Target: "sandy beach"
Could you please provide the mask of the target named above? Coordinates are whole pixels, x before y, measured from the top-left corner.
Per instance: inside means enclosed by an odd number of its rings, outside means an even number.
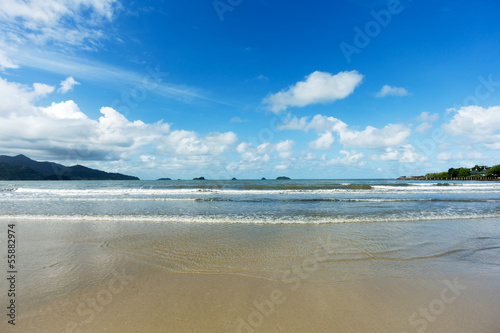
[[[376,228],[371,223],[302,226],[296,225],[213,225],[199,224],[121,223],[45,221],[16,221],[19,231],[19,264],[18,285],[19,291],[16,326],[8,325],[4,319],[0,324],[1,332],[498,332],[500,299],[496,291],[500,287],[497,239],[491,236],[498,233],[498,220],[475,220],[378,224]],[[442,250],[450,247],[443,239],[461,246],[447,252]],[[480,239],[488,231],[488,238]],[[2,305],[7,301],[2,294]]]

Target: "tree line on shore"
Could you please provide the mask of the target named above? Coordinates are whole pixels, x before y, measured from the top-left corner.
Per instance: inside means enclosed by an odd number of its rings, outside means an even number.
[[[447,172],[433,173],[429,173],[424,176],[428,179],[436,178],[453,179],[453,178],[484,177],[500,177],[500,165],[496,165],[492,167],[480,166],[477,165],[472,168],[466,168],[462,167],[458,168],[450,168]]]

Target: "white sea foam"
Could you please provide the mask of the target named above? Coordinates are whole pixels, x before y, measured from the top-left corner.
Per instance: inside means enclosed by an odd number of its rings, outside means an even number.
[[[58,197],[101,197],[146,196],[150,197],[155,196],[179,196],[194,195],[199,196],[222,195],[240,196],[241,195],[296,195],[300,194],[319,195],[323,195],[345,193],[359,193],[382,194],[398,193],[415,194],[423,193],[432,194],[447,193],[451,194],[478,193],[500,193],[500,185],[473,185],[451,186],[440,186],[424,185],[419,184],[414,186],[373,185],[371,189],[357,189],[343,188],[321,189],[251,189],[247,190],[239,189],[204,189],[197,188],[181,189],[177,188],[171,189],[147,189],[143,188],[131,189],[58,189],[36,188],[18,188],[14,190],[4,191],[3,195],[13,195],[37,197],[49,196]]]
[[[475,219],[494,218],[500,218],[500,212],[496,213],[459,213],[427,212],[420,214],[414,214],[398,215],[398,214],[379,216],[348,216],[326,217],[300,216],[282,216],[278,217],[270,216],[219,215],[45,215],[27,214],[13,215],[0,215],[0,220],[46,221],[103,222],[131,222],[154,223],[212,223],[216,224],[231,223],[254,224],[327,224],[350,223],[371,223],[394,222],[430,221],[445,220]]]

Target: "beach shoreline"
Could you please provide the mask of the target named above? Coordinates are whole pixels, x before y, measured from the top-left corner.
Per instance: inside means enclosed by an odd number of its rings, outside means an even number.
[[[20,289],[18,326],[14,329],[0,322],[2,332],[26,331],[47,332],[297,332],[331,331],[354,332],[416,332],[425,328],[426,332],[494,332],[500,324],[495,312],[500,305],[500,298],[490,291],[499,289],[498,249],[491,245],[499,234],[498,219],[416,222],[356,223],[324,225],[250,225],[130,223],[43,221],[16,221],[22,241],[20,248]],[[406,238],[415,240],[403,250],[394,250],[409,242]],[[465,243],[471,249],[458,251]],[[450,244],[439,246],[446,238]]]

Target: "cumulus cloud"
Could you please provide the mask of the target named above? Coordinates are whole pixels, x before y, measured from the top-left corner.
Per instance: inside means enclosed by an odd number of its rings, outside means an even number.
[[[73,89],[75,85],[79,85],[80,83],[74,80],[74,78],[70,76],[71,77],[68,77],[60,83],[60,89],[59,87],[58,91],[64,94]]]
[[[281,162],[274,169],[283,169],[288,167],[292,159],[294,142],[293,140],[283,140],[275,144],[265,142],[255,147],[251,143],[245,142],[240,143],[236,148],[236,150],[240,155],[240,162],[231,162],[227,169],[233,171],[256,170],[262,170],[271,160],[274,153],[274,158]]]
[[[379,155],[373,155],[372,159],[376,160],[387,161],[397,161],[401,163],[410,163],[423,162],[428,160],[428,157],[419,155],[416,150],[412,145],[408,144],[407,145],[403,145],[395,148],[391,147],[386,147],[385,152]]]
[[[39,109],[51,117],[57,119],[87,119],[87,116],[81,112],[77,104],[71,100],[66,101],[58,103],[53,102],[50,107],[43,107]]]
[[[430,123],[434,122],[438,120],[439,116],[437,113],[431,114],[428,112],[422,112],[418,117],[417,115],[416,120],[422,122],[426,122]]]
[[[405,88],[399,87],[392,87],[388,85],[384,85],[381,89],[376,95],[376,97],[380,98],[390,96],[405,96],[409,94],[407,90]]]
[[[277,128],[282,130],[289,129],[306,131],[313,130],[320,133],[326,133],[328,132],[337,134],[339,138],[339,142],[346,147],[357,148],[381,148],[391,146],[397,146],[404,143],[411,133],[410,129],[402,125],[396,124],[387,124],[384,128],[380,129],[370,126],[361,131],[349,129],[348,125],[339,119],[317,114],[309,121],[309,117],[304,117],[300,118],[294,117],[289,117]],[[328,138],[324,137],[325,141]]]
[[[422,123],[416,127],[415,131],[421,134],[425,134],[429,129],[433,127],[432,123],[437,121],[439,117],[438,113],[431,114],[428,112],[422,112],[422,113],[414,119],[417,121]]]
[[[321,134],[320,134],[316,140],[312,141],[309,143],[309,147],[314,150],[328,150],[334,142],[335,140],[331,132],[326,132]]]
[[[202,135],[192,131],[179,130],[171,131],[170,124],[159,121],[155,123],[146,123],[140,120],[131,121],[118,111],[110,107],[100,107],[101,116],[96,120],[88,117],[73,100],[54,102],[47,106],[35,105],[41,96],[47,96],[55,88],[39,83],[28,86],[0,79],[0,115],[0,145],[5,153],[23,153],[34,157],[40,156],[63,160],[69,155],[78,160],[121,160],[139,156],[168,155],[171,162],[176,158],[175,163],[194,163],[199,162],[205,165],[221,163],[220,155],[229,151],[236,145],[238,140],[236,134],[232,132],[220,133],[216,132]],[[285,154],[288,150],[289,143],[284,142],[274,148]],[[149,158],[145,162],[156,162]],[[35,156],[30,153],[36,152]]]
[[[355,88],[361,83],[363,76],[356,71],[345,72],[341,72],[335,75],[324,72],[316,71],[306,77],[304,81],[298,82],[294,85],[277,93],[270,95],[263,100],[263,103],[267,104],[270,110],[276,113],[280,113],[290,107],[302,107],[313,104],[333,102],[339,99],[343,99],[352,94]]]
[[[34,83],[31,87],[29,86],[7,81],[6,79],[0,78],[0,100],[2,101],[0,104],[0,114],[8,115],[9,114],[21,114],[28,113],[33,111],[32,103],[39,98],[43,97],[50,93],[54,90],[54,87],[40,83]]]
[[[462,153],[463,152],[454,153],[444,152],[440,152],[436,157],[436,158],[439,164],[444,162],[462,160],[464,157]]]
[[[292,156],[293,150],[293,145],[296,143],[292,140],[283,140],[285,141],[281,141],[274,146],[274,149],[279,153],[279,157],[283,159],[288,159]]]
[[[411,134],[410,130],[402,125],[396,124],[387,124],[384,128],[380,129],[371,126],[367,126],[365,130],[361,131],[356,131],[346,130],[339,133],[340,137],[340,141],[344,146],[362,148],[375,148],[398,145],[406,141],[407,137]]]
[[[220,133],[208,133],[205,137],[201,137],[196,133],[192,131],[180,130],[176,130],[163,138],[161,144],[157,147],[157,151],[162,154],[173,153],[177,155],[219,155],[227,151],[238,142],[236,134],[232,132]]]
[[[366,163],[367,162],[363,161],[364,155],[363,153],[352,150],[351,151],[341,150],[339,153],[343,156],[335,158],[334,158],[327,161],[325,165],[353,165],[362,166],[366,164]]]
[[[427,122],[423,122],[418,126],[416,127],[415,131],[421,134],[423,134],[431,128],[432,128],[432,126],[431,124]]]
[[[465,136],[473,143],[481,143],[490,149],[500,149],[500,145],[498,143],[500,140],[500,106],[496,106],[485,108],[478,106],[466,106],[454,112],[456,112],[450,122],[442,125],[443,130],[449,135],[458,136]]]

